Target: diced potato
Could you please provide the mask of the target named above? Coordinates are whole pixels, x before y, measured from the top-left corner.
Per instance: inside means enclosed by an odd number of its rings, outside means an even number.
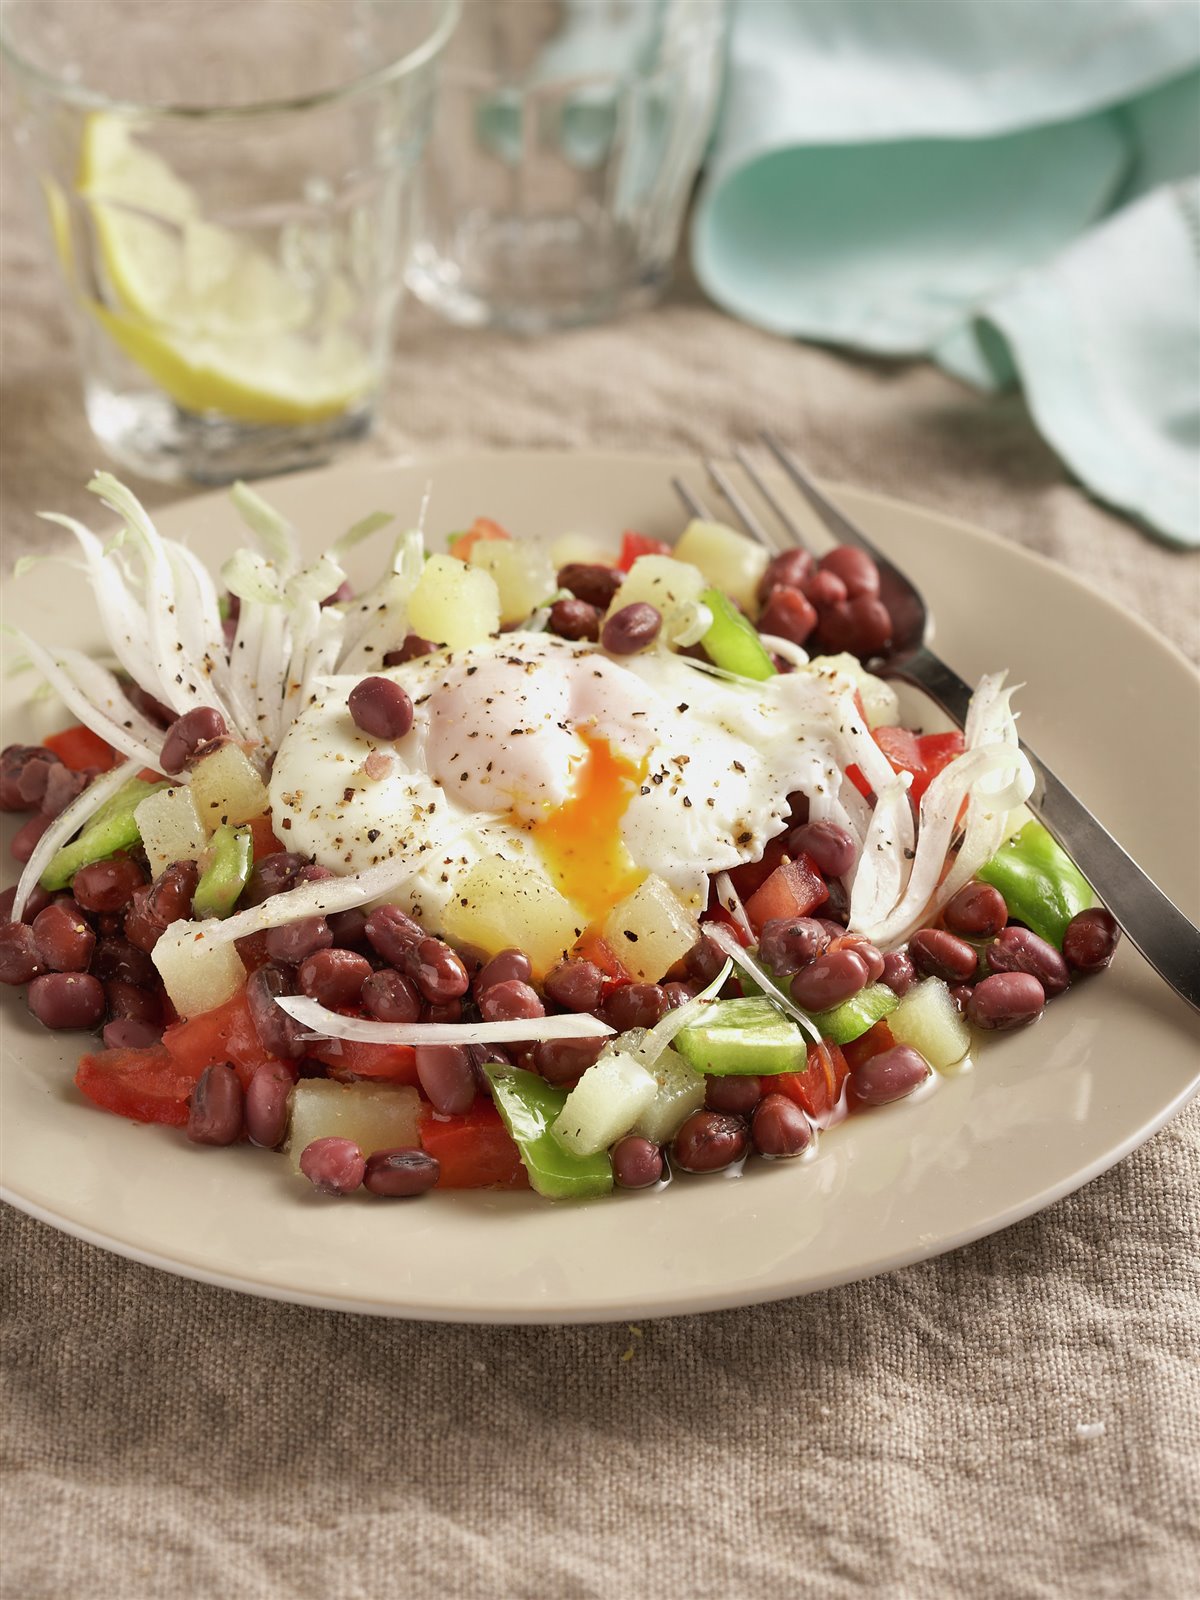
[[[593,536],[570,532],[560,536],[551,543],[549,553],[556,573],[564,566],[575,563],[591,565],[614,565],[615,554],[611,545]]]
[[[480,540],[474,545],[470,553],[470,566],[488,572],[495,581],[499,596],[501,624],[506,624],[524,620],[556,590],[556,571],[545,548],[531,541]]]
[[[199,859],[207,847],[208,837],[197,813],[193,796],[188,785],[158,791],[151,795],[136,808],[134,815],[153,876],[157,877],[171,862],[186,859]]]
[[[381,1149],[420,1148],[420,1096],[412,1087],[374,1084],[363,1081],[343,1084],[321,1079],[301,1079],[292,1090],[289,1139],[287,1151],[293,1170],[299,1172],[299,1157],[311,1141],[329,1136],[351,1139],[366,1157]]]
[[[182,1018],[193,1016],[223,1004],[239,991],[246,983],[246,970],[233,942],[214,943],[208,939],[205,923],[181,920],[170,925],[155,944],[152,956],[173,1006]]]
[[[947,986],[941,979],[930,977],[910,990],[886,1022],[896,1042],[911,1045],[936,1069],[945,1070],[963,1059],[970,1047],[970,1029],[958,1011]]]
[[[869,728],[873,730],[881,726],[898,726],[901,720],[899,698],[894,686],[868,672],[855,657],[846,653],[818,657],[814,664],[819,671],[837,670],[854,680],[862,700]]]
[[[190,788],[195,809],[206,832],[210,834],[226,824],[235,826],[261,816],[268,810],[270,804],[268,791],[255,765],[238,745],[232,742],[221,746],[202,758],[193,769]]]
[[[577,1085],[568,1095],[560,1113],[551,1126],[551,1131],[564,1148],[579,1156],[591,1155],[606,1149],[633,1126],[654,1101],[657,1091],[656,1079],[635,1058],[620,1052],[614,1052],[600,1058],[584,1072]]]
[[[572,906],[542,874],[523,865],[497,857],[486,857],[473,867],[442,914],[443,931],[451,940],[478,948],[489,956],[509,947],[519,947],[529,955],[535,974],[540,976],[561,960],[582,934],[582,920]]]
[[[660,555],[645,555],[636,560],[610,604],[608,616],[630,604],[642,602],[654,606],[663,617],[663,631],[668,641],[673,641],[682,624],[689,623],[694,616],[694,607],[710,582],[699,569],[687,562]]]
[[[665,1143],[672,1138],[688,1115],[703,1107],[705,1099],[705,1077],[697,1072],[672,1047],[667,1047],[649,1069],[656,1082],[656,1095],[632,1128],[634,1133],[659,1143]]]
[[[699,939],[697,923],[661,878],[650,874],[633,893],[613,908],[604,924],[603,937],[631,975],[640,981],[657,982]]]
[[[757,587],[769,560],[768,551],[761,545],[723,524],[696,519],[690,522],[675,546],[675,558],[695,565],[712,585],[722,590],[752,613],[757,607]]]
[[[428,559],[409,599],[408,624],[410,631],[453,649],[461,649],[480,642],[499,630],[501,617],[499,591],[492,575],[476,566],[466,566],[454,557],[435,553]]]

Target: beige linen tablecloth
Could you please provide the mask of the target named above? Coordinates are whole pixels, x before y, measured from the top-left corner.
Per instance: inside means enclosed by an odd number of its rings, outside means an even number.
[[[1026,1223],[939,1260],[811,1298],[697,1318],[563,1329],[453,1327],[366,1319],[244,1298],[138,1267],[9,1211],[4,1217],[5,1410],[2,1593],[9,1600],[349,1600],[387,1595],[539,1600],[829,1596],[1173,1599],[1200,1592],[1200,1283],[1197,1278],[1200,1107],[1195,1106],[1108,1175]],[[794,438],[821,472],[962,515],[1073,566],[1196,655],[1196,567],[1087,501],[1067,480],[1015,399],[981,400],[930,369],[874,366],[775,340],[718,316],[685,286],[663,308],[621,324],[525,345],[414,323],[405,328],[379,451],[494,445],[718,449],[769,421]],[[99,454],[81,419],[72,357],[40,248],[7,181],[3,211],[2,520],[6,562],[46,533],[31,521],[36,507],[95,512],[81,486]]]

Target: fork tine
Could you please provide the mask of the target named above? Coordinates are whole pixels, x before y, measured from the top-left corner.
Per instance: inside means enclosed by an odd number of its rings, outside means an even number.
[[[810,544],[793,518],[770,487],[744,447],[738,446],[734,452],[743,469],[759,493],[777,517],[796,546],[813,554]]]
[[[704,464],[711,478],[724,498],[750,534],[755,540],[771,551],[778,552],[784,547],[777,536],[765,526],[750,507],[726,473],[712,457],[706,457]]]
[[[772,452],[791,480],[804,496],[830,533],[841,543],[855,545],[863,549],[878,561],[886,560],[882,553],[863,531],[829,501],[808,475],[791,452],[785,449],[771,432],[764,430],[760,435],[764,443]]]
[[[699,499],[683,480],[675,476],[672,480],[672,486],[685,508],[693,517],[703,521],[712,520],[712,515],[702,500]]]

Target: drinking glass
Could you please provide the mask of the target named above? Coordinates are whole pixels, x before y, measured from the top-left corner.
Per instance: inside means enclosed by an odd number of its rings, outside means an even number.
[[[438,60],[458,18],[459,0],[7,0],[0,12],[0,42],[16,91],[16,128],[40,193],[79,348],[86,411],[94,433],[114,459],[154,478],[218,482],[313,464],[370,428],[386,368],[409,240],[414,176],[431,118]]]
[[[425,169],[408,281],[415,294],[455,322],[531,333],[599,319],[653,300],[668,282],[690,190],[711,133],[721,81],[728,10],[725,0],[470,0],[448,52]]]

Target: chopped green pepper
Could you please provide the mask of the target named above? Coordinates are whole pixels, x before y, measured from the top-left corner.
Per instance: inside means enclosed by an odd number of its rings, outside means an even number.
[[[1096,897],[1089,883],[1042,824],[1030,820],[975,876],[996,887],[1003,895],[1009,915],[1061,950],[1066,926],[1077,913],[1096,904]]]
[[[549,1130],[566,1102],[567,1091],[553,1087],[535,1074],[515,1068],[489,1065],[484,1067],[493,1091],[494,1102],[517,1147],[533,1189],[550,1199],[583,1198],[607,1193],[613,1188],[612,1163],[606,1150],[584,1157],[568,1152]]]
[[[715,588],[708,588],[701,594],[700,600],[712,613],[712,623],[700,642],[709,659],[719,668],[752,680],[761,681],[776,675],[776,670],[767,651],[754,627],[727,595]]]
[[[870,985],[851,998],[823,1012],[811,1014],[811,1019],[822,1038],[839,1045],[849,1043],[866,1033],[874,1024],[894,1011],[900,1003],[897,995],[882,982]]]
[[[231,913],[248,880],[253,864],[253,835],[250,827],[225,824],[216,830],[211,839],[209,863],[200,877],[193,899],[193,915],[198,918],[224,918]]]
[[[695,1070],[716,1075],[767,1075],[798,1070],[806,1058],[806,1041],[799,1026],[780,1012],[774,1003],[764,996],[753,996],[713,1002],[706,1010],[703,1021],[681,1030],[674,1039],[674,1047]]]
[[[52,892],[65,888],[81,868],[105,859],[138,843],[140,835],[134,813],[138,805],[149,796],[169,786],[166,782],[153,783],[134,777],[123,785],[95,814],[75,840],[61,847],[51,859],[40,878],[41,887]]]

